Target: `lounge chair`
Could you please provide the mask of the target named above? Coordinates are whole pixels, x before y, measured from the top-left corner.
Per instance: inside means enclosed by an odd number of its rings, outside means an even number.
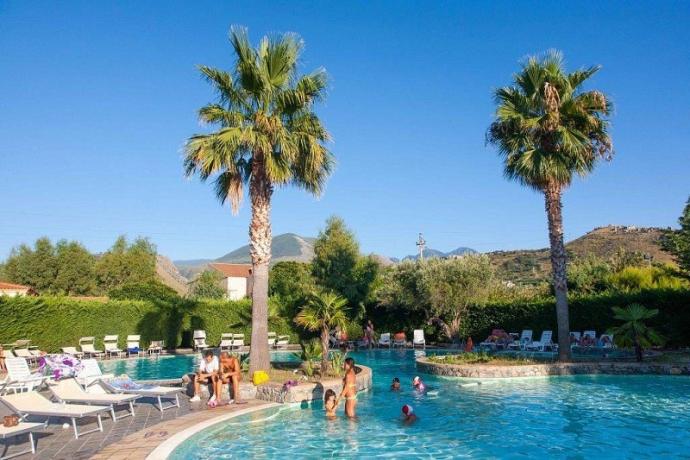
[[[29,416],[52,417],[63,417],[71,419],[75,437],[76,440],[82,435],[98,431],[103,431],[101,417],[101,413],[109,411],[109,407],[55,403],[50,401],[35,391],[0,396],[0,400],[23,419]],[[76,420],[86,417],[96,417],[98,427],[87,431],[79,432],[77,428]]]
[[[407,343],[405,334],[403,333],[397,333],[394,335],[393,342],[393,347],[399,346],[400,347],[405,347]]]
[[[80,359],[83,357],[84,353],[80,352],[73,346],[68,346],[66,347],[61,347],[61,349],[64,354],[68,354],[76,357]]]
[[[100,358],[104,356],[104,352],[100,350],[95,349],[95,337],[82,337],[79,341],[79,345],[86,358],[93,357]]]
[[[75,378],[67,378],[48,385],[49,389],[53,395],[59,402],[72,404],[70,403],[104,406],[108,406],[112,417],[113,421],[129,416],[134,416],[134,409],[133,402],[140,397],[135,395],[99,394],[94,394],[86,392],[77,381]],[[128,405],[130,410],[126,414],[119,417],[116,417],[115,406]]]
[[[127,355],[130,356],[135,354],[139,357],[145,354],[144,350],[140,346],[141,335],[128,335],[126,342],[127,343],[126,348]]]
[[[552,331],[546,330],[542,332],[540,340],[532,343],[526,348],[529,350],[546,351],[546,348],[553,350],[554,346],[552,339]]]
[[[219,346],[220,351],[228,351],[232,349],[232,345],[234,333],[222,333],[221,336],[221,340]]]
[[[603,343],[605,344],[599,346],[599,348],[615,348],[614,338],[613,334],[602,334],[600,337],[599,342]],[[605,340],[605,336],[608,340],[607,343],[604,343]]]
[[[149,347],[147,348],[147,352],[150,356],[155,354],[159,355],[161,354],[164,347],[164,341],[160,340],[156,340],[158,341],[151,341]]]
[[[77,382],[86,388],[90,387],[95,383],[102,379],[114,378],[114,374],[103,374],[98,363],[95,359],[85,359],[81,361],[83,368],[76,377]]]
[[[157,402],[157,406],[161,414],[167,409],[180,407],[179,398],[179,394],[184,388],[153,385],[147,385],[139,384],[128,379],[127,380],[116,378],[114,379],[101,379],[98,383],[104,387],[108,391],[113,394],[137,395],[137,397],[145,397],[154,398]],[[169,405],[163,406],[162,399],[171,400]]]
[[[106,356],[107,357],[112,357],[114,354],[118,357],[122,357],[127,354],[123,350],[118,347],[118,341],[119,335],[106,335],[103,340]]]
[[[279,336],[278,336],[275,343],[275,347],[279,349],[283,348],[287,348],[289,344],[289,338],[291,338],[287,335],[281,335]]]
[[[422,329],[418,329],[413,331],[413,340],[412,345],[414,349],[416,345],[421,345],[424,349],[426,345],[424,332]]]
[[[15,348],[13,351],[16,357],[25,359],[29,364],[36,364],[37,360],[36,356],[32,355],[28,349],[29,348]]]
[[[268,332],[268,344],[269,348],[275,347],[276,342],[277,338],[275,337],[277,337],[275,332]]]
[[[15,393],[26,391],[31,391],[39,386],[45,381],[46,377],[31,374],[26,358],[16,357],[13,358],[6,358],[7,378],[7,384],[5,388],[6,391],[11,390]]]
[[[4,460],[20,456],[26,454],[35,454],[35,443],[33,435],[33,432],[42,429],[46,427],[46,423],[39,423],[23,422],[23,421],[12,427],[6,427],[0,424],[0,439],[6,439],[18,436],[24,434],[28,434],[30,446],[30,449],[19,452],[15,452],[10,455],[0,458]]]
[[[391,346],[391,334],[389,333],[382,333],[378,341],[378,345],[381,346],[386,346],[390,348]]]
[[[509,344],[507,348],[511,350],[525,350],[532,342],[533,330],[522,330],[520,337],[519,342],[513,342]]]
[[[241,350],[244,346],[244,334],[233,334],[232,342],[231,347],[232,350]]]
[[[206,342],[206,332],[203,330],[195,330],[193,333],[193,349],[196,351],[202,351],[207,348],[210,348]]]

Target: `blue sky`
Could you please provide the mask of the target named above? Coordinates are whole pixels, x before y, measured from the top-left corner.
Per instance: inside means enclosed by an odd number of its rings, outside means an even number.
[[[568,68],[603,64],[590,86],[607,92],[614,99],[613,136],[617,156],[585,180],[577,180],[563,198],[566,238],[574,238],[596,226],[612,223],[645,226],[673,226],[690,192],[690,26],[690,2],[432,2],[384,1],[320,2],[30,1],[0,1],[0,197],[0,260],[16,245],[42,236],[82,240],[92,251],[104,251],[119,234],[149,236],[162,253],[176,259],[219,256],[247,242],[248,204],[236,218],[216,201],[209,185],[183,178],[180,149],[188,136],[200,130],[195,111],[214,97],[194,66],[200,64],[229,68],[233,57],[226,36],[231,24],[247,25],[254,41],[267,32],[297,31],[306,41],[303,70],[324,66],[331,75],[328,99],[318,110],[335,139],[331,147],[339,162],[323,196],[319,200],[295,189],[278,189],[273,204],[273,231],[315,235],[327,217],[338,213],[354,229],[364,251],[396,256],[414,253],[417,233],[423,231],[430,247],[446,250],[465,245],[480,250],[544,247],[548,244],[542,196],[503,179],[500,160],[483,139],[493,114],[492,89],[507,84],[524,56],[556,47],[564,52]]]

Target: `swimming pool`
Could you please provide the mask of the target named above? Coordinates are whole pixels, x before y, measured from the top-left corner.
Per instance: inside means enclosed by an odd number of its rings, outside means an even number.
[[[686,457],[690,451],[690,377],[648,376],[577,376],[515,379],[471,385],[465,380],[422,375],[428,386],[438,391],[437,395],[417,396],[410,388],[410,382],[416,373],[413,350],[377,350],[351,353],[356,361],[371,367],[374,373],[374,389],[358,396],[358,420],[350,421],[342,417],[342,404],[337,421],[326,421],[321,404],[303,408],[293,406],[261,411],[235,418],[191,437],[173,452],[171,459],[264,458],[358,458],[362,457],[427,458],[632,458]],[[404,426],[399,419],[401,405],[412,404],[420,419],[414,426]],[[400,377],[404,389],[399,393],[390,393],[389,384],[394,375]]]
[[[193,372],[197,369],[199,360],[201,355],[197,353],[194,354],[166,356],[123,360],[101,361],[99,363],[103,372],[118,375],[127,374],[131,379],[138,380],[178,379],[187,373]],[[271,352],[271,360],[274,362],[298,362],[299,358],[292,352],[287,351]]]

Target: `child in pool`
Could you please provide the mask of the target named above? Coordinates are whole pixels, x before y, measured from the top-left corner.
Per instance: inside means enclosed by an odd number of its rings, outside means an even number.
[[[392,383],[390,387],[392,392],[393,391],[399,391],[401,386],[400,383],[400,381],[398,377],[394,377]]]
[[[402,412],[404,416],[403,423],[407,425],[409,425],[417,421],[417,417],[413,410],[412,406],[406,404],[402,408]]]
[[[426,386],[419,376],[415,376],[413,380],[413,385],[414,389],[423,394],[426,390]]]
[[[336,415],[335,411],[338,405],[338,401],[337,401],[335,392],[331,389],[328,389],[325,393],[324,397],[324,401],[326,413],[327,418],[334,418]]]

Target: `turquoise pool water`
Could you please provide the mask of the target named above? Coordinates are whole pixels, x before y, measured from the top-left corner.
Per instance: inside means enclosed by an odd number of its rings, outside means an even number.
[[[171,459],[288,458],[352,458],[375,457],[404,458],[561,458],[582,459],[605,458],[687,458],[690,454],[690,378],[658,376],[583,376],[523,379],[467,385],[467,380],[422,376],[435,395],[418,396],[410,388],[410,382],[416,373],[413,351],[376,351],[351,353],[356,361],[374,369],[374,388],[358,397],[358,421],[344,419],[340,406],[338,420],[330,421],[325,418],[321,403],[307,408],[289,407],[267,410],[233,419],[194,436],[175,450]],[[401,405],[412,404],[420,419],[413,426],[404,426],[400,419]],[[397,375],[403,383],[403,391],[394,394],[389,389],[390,380]]]
[[[134,380],[175,379],[181,378],[186,373],[193,372],[197,369],[200,354],[192,354],[190,355],[180,355],[122,360],[102,361],[99,362],[101,368],[104,373],[113,373],[117,375],[126,374]],[[300,360],[292,352],[286,351],[271,352],[271,358],[273,362],[295,362]]]

